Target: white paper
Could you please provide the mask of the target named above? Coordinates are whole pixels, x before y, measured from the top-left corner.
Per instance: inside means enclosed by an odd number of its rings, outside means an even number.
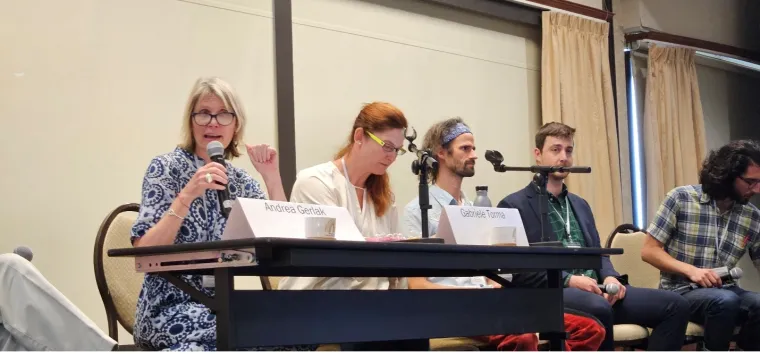
[[[518,210],[514,209],[470,206],[444,206],[439,223],[437,237],[444,239],[446,243],[472,245],[490,245],[491,236],[495,227],[514,227],[517,246],[529,246],[525,230]]]
[[[223,240],[260,237],[300,238],[305,239],[305,218],[311,216],[328,216],[336,219],[336,225],[335,236],[336,240],[364,241],[364,238],[356,226],[347,209],[342,207],[285,202],[246,198],[237,198],[233,206],[222,237]]]

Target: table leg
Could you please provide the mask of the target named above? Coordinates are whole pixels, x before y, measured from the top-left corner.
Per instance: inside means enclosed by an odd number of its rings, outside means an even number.
[[[215,280],[215,296],[217,307],[215,311],[216,315],[217,329],[217,350],[222,351],[227,351],[234,350],[235,342],[234,333],[232,330],[233,314],[230,310],[230,296],[234,286],[234,278],[231,273],[229,268],[218,268],[214,270]]]
[[[550,350],[553,351],[562,351],[565,349],[564,343],[566,338],[566,332],[563,331],[559,332],[552,332],[540,333],[540,338],[549,340]],[[561,270],[548,270],[547,273],[548,288],[553,289],[557,289],[561,292],[563,288],[563,281],[561,277]],[[564,312],[560,312],[560,320],[564,329]],[[564,308],[563,297],[559,296],[560,308]]]

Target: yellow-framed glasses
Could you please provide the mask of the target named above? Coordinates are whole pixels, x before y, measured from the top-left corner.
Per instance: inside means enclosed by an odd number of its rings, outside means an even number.
[[[385,152],[394,153],[398,156],[400,156],[406,153],[406,150],[402,147],[394,147],[379,138],[370,132],[369,131],[365,131],[368,136],[382,147]]]

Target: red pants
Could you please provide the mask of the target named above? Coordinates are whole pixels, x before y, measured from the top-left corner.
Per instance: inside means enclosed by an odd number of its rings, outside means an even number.
[[[569,314],[564,314],[564,320],[565,330],[568,334],[568,338],[565,342],[565,350],[570,351],[597,351],[606,335],[605,328],[592,318]],[[498,351],[534,351],[538,350],[538,338],[536,334],[530,333],[531,334],[507,335],[497,335],[478,337],[479,340],[487,341],[492,346],[496,346]]]

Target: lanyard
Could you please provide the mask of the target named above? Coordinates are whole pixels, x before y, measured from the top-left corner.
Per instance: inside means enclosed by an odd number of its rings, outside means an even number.
[[[350,181],[346,165],[344,158],[341,158],[342,165],[345,179],[346,179],[346,187],[347,195],[348,211],[352,216],[356,225],[361,232],[362,228],[362,215],[363,211],[367,208],[367,193],[366,189],[354,186]],[[361,189],[364,191],[363,196],[363,204],[364,209],[360,209],[358,205],[353,205],[357,199],[355,188]]]
[[[569,205],[569,201],[566,197],[565,210],[566,208],[566,216],[564,219],[561,215],[557,210],[555,206],[552,203],[552,208],[553,210],[564,224],[565,224],[566,237],[570,238],[570,224],[569,209],[570,209]]]

